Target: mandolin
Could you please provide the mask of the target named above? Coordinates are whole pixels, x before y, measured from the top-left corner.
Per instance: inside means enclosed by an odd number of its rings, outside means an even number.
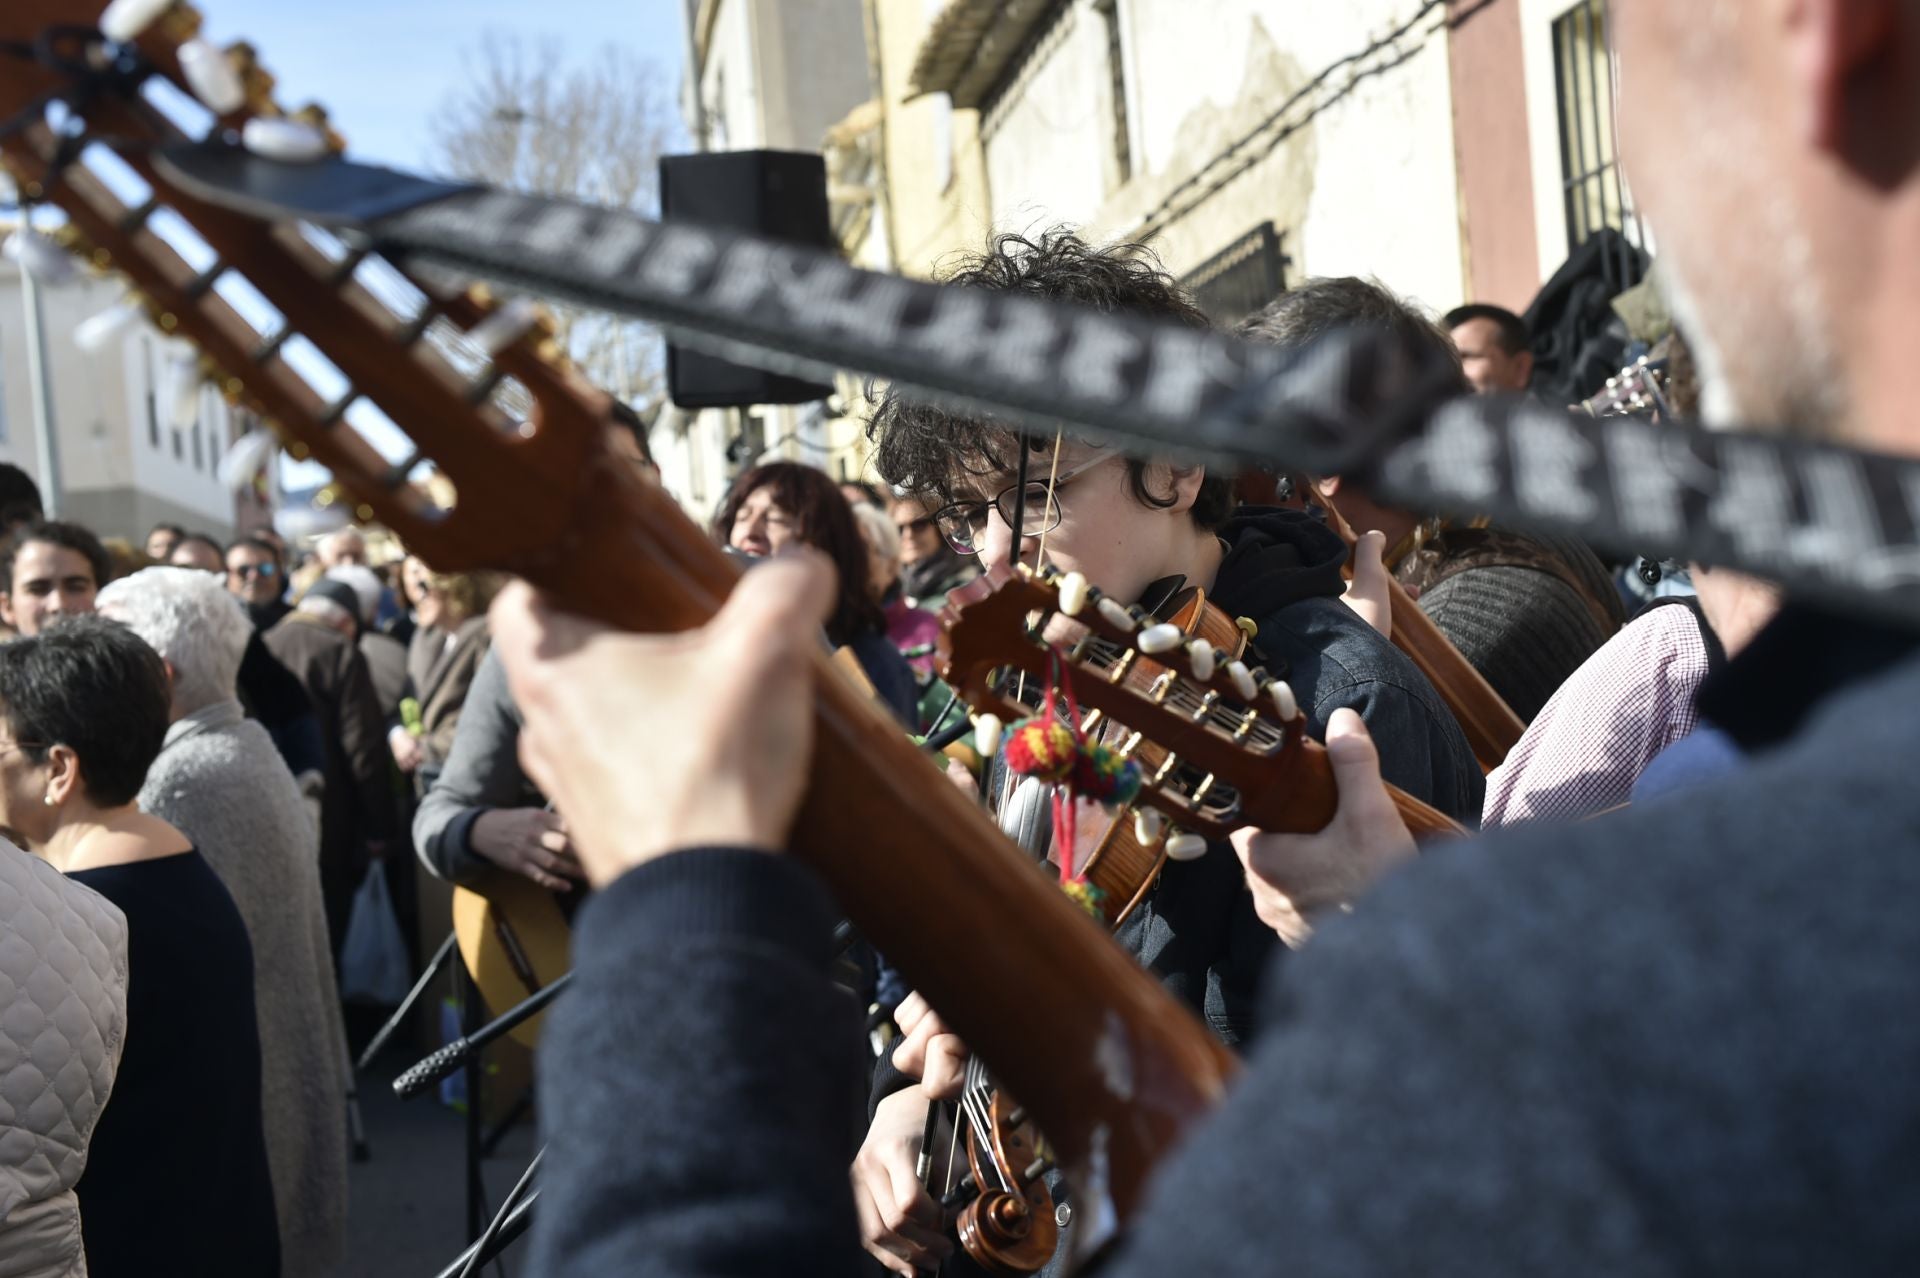
[[[102,0],[16,0],[0,9],[0,45],[33,53],[0,76],[0,120],[14,121],[0,148],[26,199],[57,204],[69,218],[63,239],[98,269],[123,275],[159,329],[197,344],[210,379],[280,432],[292,454],[326,465],[359,518],[383,522],[438,571],[500,570],[526,577],[560,606],[633,631],[681,631],[712,619],[739,571],[656,482],[609,446],[610,401],[573,371],[538,325],[480,345],[472,330],[499,313],[486,297],[414,276],[311,225],[271,222],[190,196],[155,165],[152,148],[185,141],[192,113],[162,110],[187,90],[181,44],[199,38],[199,14],[176,3],[126,45],[105,45],[96,31]],[[1225,1092],[1237,1065],[1202,1024],[1050,886],[967,798],[927,764],[888,718],[834,673],[823,651],[816,670],[815,755],[791,850],[820,873],[849,917],[937,1007],[1026,1108],[1103,1228],[1088,1231],[1087,1246],[1106,1244],[1140,1206],[1154,1164]],[[211,122],[218,135],[282,114],[258,65],[248,63],[247,96]],[[407,453],[390,461],[362,433],[367,420],[383,419],[407,437]],[[484,356],[459,362],[429,333],[451,330]],[[429,462],[448,483],[445,504],[414,479]],[[507,385],[532,409],[519,421],[499,405]]]

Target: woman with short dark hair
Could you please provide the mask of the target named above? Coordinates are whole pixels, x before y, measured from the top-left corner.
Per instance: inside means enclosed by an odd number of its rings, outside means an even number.
[[[714,518],[714,534],[732,549],[752,559],[777,554],[791,545],[808,545],[830,558],[838,574],[838,595],[825,629],[834,647],[849,647],[880,698],[910,730],[918,727],[916,684],[911,670],[887,637],[885,615],[869,587],[869,551],[848,503],[833,478],[812,467],[792,462],[771,462],[746,471],[736,481]]]
[[[167,670],[158,654],[129,630],[103,618],[82,615],[0,646],[0,827],[30,851],[111,901],[126,915],[129,938],[126,1046],[110,1102],[94,1132],[88,1166],[77,1187],[90,1275],[101,1278],[166,1271],[251,1278],[281,1272],[276,1219],[262,1126],[260,1051],[254,1004],[252,952],[239,910],[217,876],[180,830],[137,809],[135,799],[164,741],[171,716]]]

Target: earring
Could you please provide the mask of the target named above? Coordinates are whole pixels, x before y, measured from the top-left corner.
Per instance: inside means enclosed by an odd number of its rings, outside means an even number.
[[[43,803],[50,807],[55,805],[55,800],[51,793],[49,792],[43,795]]]

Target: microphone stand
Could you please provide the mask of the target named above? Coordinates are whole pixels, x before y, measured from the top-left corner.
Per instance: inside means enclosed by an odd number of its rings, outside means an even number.
[[[365,1070],[403,1024],[427,989],[438,977],[454,953],[457,939],[454,933],[449,933],[421,976],[392,1015],[383,1025],[360,1056],[354,1067],[357,1072]]]
[[[546,1151],[542,1146],[507,1196],[482,1235],[439,1274],[436,1278],[472,1278],[530,1228],[532,1210],[539,1192],[530,1188]]]
[[[574,974],[570,971],[480,1029],[441,1048],[411,1067],[394,1080],[393,1088],[399,1099],[410,1099],[455,1071],[469,1058],[503,1035],[540,1012],[570,985]]]

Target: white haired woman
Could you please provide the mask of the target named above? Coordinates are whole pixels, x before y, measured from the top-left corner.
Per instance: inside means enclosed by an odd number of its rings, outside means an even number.
[[[98,612],[128,626],[161,655],[170,679],[171,723],[138,797],[139,807],[183,830],[218,874],[239,907],[255,951],[255,996],[262,1056],[262,1109],[286,1278],[329,1273],[343,1246],[346,1203],[345,1046],[318,870],[317,836],[295,782],[262,726],[244,716],[236,695],[236,675],[252,627],[243,609],[214,576],[194,570],[162,567],[143,570],[100,591]]]

